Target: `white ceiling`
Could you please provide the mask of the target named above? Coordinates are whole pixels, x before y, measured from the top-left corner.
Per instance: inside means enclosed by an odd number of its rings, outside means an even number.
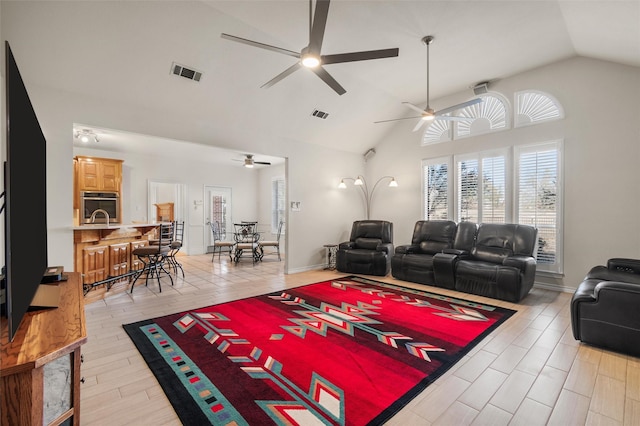
[[[469,88],[477,82],[502,78],[569,57],[579,55],[640,67],[640,1],[616,0],[533,0],[489,1],[333,0],[330,6],[322,53],[329,54],[398,47],[400,52],[397,58],[328,65],[326,69],[348,92],[340,97],[309,70],[300,70],[270,88],[260,90],[260,86],[293,64],[295,58],[222,39],[223,32],[299,52],[308,42],[308,2],[304,0],[282,0],[130,1],[2,2],[2,32],[13,37],[9,40],[26,82],[83,94],[89,97],[178,114],[188,113],[193,120],[211,123],[211,144],[224,147],[245,146],[250,141],[288,140],[322,145],[361,154],[376,144],[392,124],[376,124],[372,122],[414,114],[400,102],[426,103],[426,49],[420,40],[425,34],[436,37],[430,51],[430,99],[467,91],[466,101],[474,95]],[[200,84],[169,74],[173,61],[204,72]],[[316,107],[330,115],[324,120],[310,116]],[[256,141],[253,153],[266,154],[259,145]]]

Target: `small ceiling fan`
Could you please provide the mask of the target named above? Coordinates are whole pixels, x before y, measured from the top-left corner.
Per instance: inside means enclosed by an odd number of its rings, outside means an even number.
[[[421,42],[427,46],[427,105],[425,109],[423,109],[409,102],[401,102],[420,114],[419,116],[415,116],[388,120],[375,121],[374,123],[380,123],[411,119],[420,118],[413,131],[419,130],[425,122],[436,120],[459,121],[463,121],[472,120],[472,118],[447,115],[448,114],[459,109],[482,102],[482,98],[478,98],[436,111],[431,108],[429,104],[429,47],[435,38],[432,36],[426,36],[421,39]]]
[[[251,168],[253,168],[255,164],[256,165],[271,165],[271,163],[269,162],[255,161],[252,154],[244,154],[245,158],[243,159],[234,159],[234,161],[240,161],[244,162],[244,167]]]
[[[324,69],[323,65],[385,58],[398,56],[399,49],[397,48],[326,55],[322,55],[321,51],[328,13],[330,0],[316,0],[315,12],[312,18],[312,0],[309,0],[309,44],[298,52],[222,33],[221,37],[230,40],[294,57],[299,59],[296,63],[260,87],[265,88],[270,87],[302,67],[308,68],[312,71],[336,92],[341,95],[347,91]]]

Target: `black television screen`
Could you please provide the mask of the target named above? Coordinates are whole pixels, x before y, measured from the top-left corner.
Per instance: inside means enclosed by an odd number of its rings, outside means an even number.
[[[48,264],[47,253],[47,212],[46,189],[46,141],[8,42],[5,41],[6,150],[5,177],[5,245],[6,309],[8,324],[9,340],[12,340],[40,284]]]

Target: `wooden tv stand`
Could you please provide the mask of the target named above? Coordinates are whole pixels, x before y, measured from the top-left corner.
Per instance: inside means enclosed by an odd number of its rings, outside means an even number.
[[[0,407],[0,425],[27,425],[60,424],[70,418],[72,425],[79,425],[81,345],[87,342],[82,287],[79,273],[67,273],[69,280],[60,282],[60,299],[58,308],[27,312],[12,342],[8,341],[7,321],[3,321],[0,342],[0,394],[2,395]]]

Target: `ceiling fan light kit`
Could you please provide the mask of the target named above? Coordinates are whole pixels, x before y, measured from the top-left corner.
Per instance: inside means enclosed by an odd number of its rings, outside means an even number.
[[[395,57],[399,55],[399,49],[395,48],[328,55],[322,55],[321,51],[329,8],[330,0],[316,0],[315,11],[312,18],[311,13],[313,0],[309,0],[309,44],[298,53],[297,52],[223,33],[221,34],[222,38],[298,58],[298,61],[269,81],[260,87],[267,88],[272,86],[297,70],[302,67],[308,68],[329,86],[339,95],[346,93],[345,89],[324,69],[323,65]]]

